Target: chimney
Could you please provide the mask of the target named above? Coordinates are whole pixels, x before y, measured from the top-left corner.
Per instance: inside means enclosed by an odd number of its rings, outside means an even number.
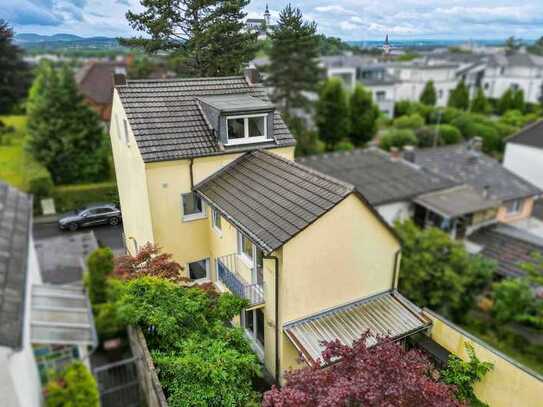
[[[478,137],[474,137],[472,141],[472,146],[473,150],[480,152],[482,150],[483,140],[481,137],[477,136]]]
[[[485,185],[483,189],[483,197],[486,199],[490,198],[489,197],[490,187],[489,185]]]
[[[396,147],[391,147],[389,153],[390,157],[392,160],[396,160],[400,159],[401,155],[400,154],[400,150]]]
[[[119,86],[126,85],[126,74],[122,73],[117,73],[117,72],[113,74],[113,82],[114,86]]]
[[[411,163],[415,163],[416,159],[416,154],[415,149],[414,147],[410,145],[406,145],[403,149],[403,159]]]
[[[259,74],[257,69],[252,63],[249,67],[245,68],[244,73],[245,78],[249,85],[254,85],[259,82]]]

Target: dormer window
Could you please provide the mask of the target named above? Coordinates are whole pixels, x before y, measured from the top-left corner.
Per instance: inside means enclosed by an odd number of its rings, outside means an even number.
[[[254,114],[256,115],[232,116],[227,117],[227,145],[255,143],[267,141],[267,114]]]

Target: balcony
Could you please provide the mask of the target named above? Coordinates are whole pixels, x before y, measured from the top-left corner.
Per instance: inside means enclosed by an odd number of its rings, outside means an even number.
[[[234,294],[249,301],[249,306],[254,307],[258,305],[264,304],[264,293],[262,281],[262,269],[258,268],[257,276],[256,280],[261,283],[248,283],[246,279],[243,275],[249,277],[253,274],[253,270],[236,254],[232,254],[217,259],[218,280]]]

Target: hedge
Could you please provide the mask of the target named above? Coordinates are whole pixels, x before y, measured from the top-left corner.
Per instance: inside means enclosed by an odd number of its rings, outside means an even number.
[[[39,206],[39,203],[41,199],[52,196],[54,186],[51,175],[45,167],[33,159],[28,153],[24,152],[23,155],[23,178],[24,190],[33,195],[34,195],[34,199],[35,205]]]
[[[57,186],[54,189],[53,195],[57,212],[64,212],[76,209],[91,203],[108,202],[115,203],[119,203],[117,187],[115,182],[104,182],[100,183],[82,184]]]

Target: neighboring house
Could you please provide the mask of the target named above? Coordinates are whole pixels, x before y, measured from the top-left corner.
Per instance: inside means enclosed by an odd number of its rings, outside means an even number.
[[[100,119],[104,122],[109,123],[111,116],[111,111],[113,92],[113,78],[114,74],[122,74],[126,75],[127,71],[127,66],[125,62],[95,61],[91,61],[86,64],[76,73],[75,78],[80,90],[84,97],[87,104],[100,115]]]
[[[92,315],[88,301],[82,289],[43,284],[32,236],[32,199],[27,195],[5,184],[0,182],[0,363],[0,406],[29,407],[42,405],[41,386],[47,379],[47,375],[50,370],[60,368],[75,358],[85,359],[89,346],[96,346],[97,342]]]
[[[415,206],[412,200],[420,195],[453,187],[459,184],[447,178],[437,175],[410,163],[399,156],[395,156],[377,148],[357,149],[346,152],[337,152],[298,158],[297,162],[315,169],[324,173],[355,185],[388,223],[392,224],[397,220],[401,221],[414,216]]]
[[[261,86],[244,77],[228,77],[151,81],[130,81],[117,85],[114,96],[111,138],[120,196],[127,247],[132,253],[148,242],[156,243],[183,265],[186,276],[195,281],[213,281],[219,290],[230,291],[247,299],[250,304],[236,322],[243,327],[253,347],[269,373],[279,380],[286,369],[299,366],[299,354],[312,365],[323,348],[321,341],[337,337],[349,345],[367,329],[399,339],[430,328],[429,322],[418,309],[396,292],[401,244],[392,230],[354,186],[293,162],[294,140]],[[349,333],[341,327],[347,314],[354,319]]]
[[[504,160],[504,167],[543,190],[543,120],[529,125],[516,134],[507,139]]]
[[[455,181],[469,185],[485,198],[500,202],[496,218],[499,222],[506,223],[517,222],[529,218],[532,213],[535,199],[540,196],[541,190],[529,182],[521,178],[507,169],[494,159],[486,155],[480,151],[479,142],[465,144],[415,150],[413,157],[414,163],[430,171]]]
[[[251,18],[247,19],[245,23],[247,31],[256,32],[258,33],[258,39],[263,40],[267,39],[270,32],[276,27],[271,24],[271,14],[269,10],[268,4],[266,4],[265,11],[263,15],[264,18]]]

